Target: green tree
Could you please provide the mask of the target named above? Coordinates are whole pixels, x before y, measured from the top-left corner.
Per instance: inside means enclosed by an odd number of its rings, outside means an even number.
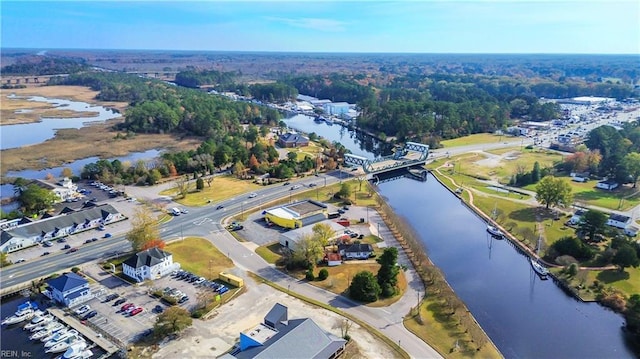
[[[536,161],[533,166],[533,168],[531,174],[531,181],[532,183],[536,183],[540,181],[541,177],[541,172],[540,165],[538,161]]]
[[[398,251],[396,247],[386,247],[384,250],[382,255],[376,260],[381,266],[377,274],[377,281],[382,291],[381,292],[382,296],[387,298],[396,294],[396,289],[398,280],[397,277],[399,273],[399,266],[397,265]]]
[[[322,247],[326,247],[329,243],[329,240],[335,236],[335,231],[331,227],[331,226],[325,223],[317,223],[312,227],[312,231],[315,239],[317,239]]]
[[[550,175],[542,178],[536,187],[536,199],[541,203],[545,205],[548,210],[550,206],[555,206],[559,205],[568,206],[573,202],[572,190],[569,184],[564,180],[560,178],[556,178]]]
[[[627,267],[638,267],[640,264],[640,260],[638,257],[637,251],[629,244],[624,244],[617,249],[617,251],[612,260],[612,264],[618,265],[621,272]]]
[[[313,235],[309,234],[301,235],[295,246],[294,257],[296,257],[296,261],[300,261],[300,259],[304,259],[308,265],[312,266],[316,264],[320,258],[323,253],[323,249],[319,240],[315,239]]]
[[[204,189],[204,181],[202,177],[198,177],[196,181],[196,188],[199,192],[200,191]]]
[[[361,271],[355,275],[349,287],[349,296],[353,299],[360,301],[367,302],[373,302],[377,301],[379,296],[381,293],[381,289],[375,277],[372,272],[366,271]]]
[[[640,177],[640,153],[636,152],[629,152],[622,160],[622,164],[633,180],[634,185],[632,186],[635,188]]]
[[[177,333],[192,325],[192,319],[189,313],[186,309],[177,306],[173,306],[168,308],[158,316],[154,325],[154,334],[159,337],[163,337],[169,334]]]
[[[604,233],[607,220],[607,216],[603,213],[599,211],[595,210],[589,210],[582,216],[579,225],[579,231],[587,235],[589,239],[593,241],[595,238],[596,234],[602,234]]]
[[[155,219],[150,211],[144,207],[138,207],[136,210],[131,220],[131,230],[124,236],[131,244],[135,252],[138,251],[145,247],[150,242],[160,238],[157,220]]]
[[[346,182],[343,182],[341,185],[340,189],[336,194],[337,197],[340,198],[349,198],[351,194],[351,189],[350,185]]]
[[[0,252],[0,267],[5,267],[11,264],[7,257],[7,253],[3,252]]]
[[[42,188],[34,184],[30,184],[21,193],[18,199],[27,214],[36,214],[49,208],[59,199],[52,191]]]
[[[328,278],[329,274],[328,270],[326,268],[322,268],[319,272],[317,279],[320,281],[324,280]]]

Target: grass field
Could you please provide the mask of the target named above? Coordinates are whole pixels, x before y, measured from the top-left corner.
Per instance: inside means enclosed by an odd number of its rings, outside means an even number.
[[[204,189],[197,192],[195,181],[190,181],[189,186],[189,194],[184,198],[176,198],[177,202],[186,206],[202,206],[212,202],[217,202],[256,190],[264,187],[254,183],[250,180],[241,180],[231,176],[217,176],[211,184],[211,188],[205,181]],[[173,196],[177,195],[177,190],[174,188],[160,192],[161,195],[168,195]]]
[[[492,344],[488,343],[482,346],[481,350],[476,350],[475,346],[471,341],[471,337],[457,321],[456,319],[446,313],[443,305],[433,297],[428,296],[421,304],[420,311],[422,322],[418,323],[417,316],[413,315],[405,317],[404,324],[407,329],[436,349],[443,357],[452,359],[463,358],[477,358],[494,359],[502,358],[501,354]]]
[[[461,146],[482,144],[487,143],[491,143],[504,142],[509,137],[483,133],[481,134],[476,134],[449,140],[442,141],[441,143],[443,147],[448,148]]]
[[[167,245],[165,250],[173,254],[173,261],[180,263],[182,269],[189,271],[193,273],[209,279],[218,279],[218,273],[234,267],[233,262],[225,256],[210,242],[204,238],[194,237],[188,237],[183,240],[174,242]]]
[[[279,242],[269,244],[257,247],[255,252],[267,262],[271,264],[275,264],[281,257],[280,252],[281,246]]]
[[[640,193],[638,189],[627,186],[620,187],[612,191],[608,191],[595,188],[596,181],[591,181],[583,183],[573,181],[568,177],[564,177],[567,182],[571,187],[574,195],[574,203],[581,205],[591,205],[614,210],[626,211],[640,204]],[[535,191],[535,184],[524,187],[524,189]]]

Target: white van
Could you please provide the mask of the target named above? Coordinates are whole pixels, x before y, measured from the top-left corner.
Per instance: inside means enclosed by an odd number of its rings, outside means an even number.
[[[171,213],[175,216],[179,216],[181,213],[180,209],[176,208],[172,208],[171,211]]]

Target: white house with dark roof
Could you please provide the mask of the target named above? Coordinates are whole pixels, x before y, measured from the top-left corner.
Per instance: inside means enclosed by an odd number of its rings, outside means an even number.
[[[630,217],[618,214],[612,213],[606,223],[607,225],[615,227],[620,229],[624,229],[629,225],[631,224],[632,220]]]
[[[82,277],[74,273],[66,273],[47,282],[48,288],[48,295],[52,299],[69,307],[85,302],[93,298],[88,281]]]
[[[604,180],[606,181],[601,181],[596,184],[596,188],[606,190],[612,190],[618,187],[620,185],[614,180]]]
[[[258,359],[281,358],[312,359],[331,359],[339,357],[343,353],[346,344],[345,340],[323,330],[311,318],[288,319],[287,307],[277,302],[260,324],[248,331],[240,334],[239,348],[221,357],[227,359]]]
[[[73,198],[78,196],[78,191],[77,193],[78,186],[72,182],[71,178],[65,177],[55,183],[51,183],[46,181],[40,180],[36,180],[36,184],[43,188],[51,190],[62,201]]]
[[[138,282],[157,279],[175,270],[179,269],[180,265],[173,262],[172,254],[156,247],[136,253],[122,263],[123,273]]]
[[[102,205],[68,213],[18,225],[0,231],[0,251],[8,253],[32,246],[47,241],[95,228],[125,219],[126,217],[110,205]]]
[[[344,259],[368,259],[373,252],[373,248],[370,244],[362,243],[356,243],[352,244],[342,244],[338,245],[338,251]]]

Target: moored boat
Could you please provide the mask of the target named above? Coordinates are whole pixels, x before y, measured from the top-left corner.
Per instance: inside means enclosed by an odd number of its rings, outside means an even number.
[[[64,353],[64,354],[59,357],[61,359],[76,359],[83,358],[83,356],[87,350],[84,350],[87,348],[88,344],[87,344],[84,340],[75,342],[68,347]]]
[[[46,324],[52,321],[54,317],[50,314],[46,314],[42,313],[41,315],[36,315],[29,323],[25,325],[24,330],[30,330]]]
[[[487,229],[486,230],[493,236],[497,238],[501,238],[503,237],[503,233],[496,227],[491,225],[487,225]]]
[[[48,337],[52,337],[56,333],[61,330],[65,329],[65,326],[61,323],[54,321],[48,324],[41,329],[34,332],[28,339],[35,340],[39,340]]]
[[[73,345],[82,345],[83,342],[85,349],[87,344],[83,338],[76,334],[69,337],[57,343],[50,347],[45,351],[48,353],[57,353],[64,352]]]
[[[46,341],[47,337],[43,339],[40,341],[45,342],[45,346],[46,348],[50,347],[63,340],[71,336],[78,334],[79,333],[75,330],[71,329],[72,330],[66,329],[68,330],[62,330],[57,332],[49,338]]]
[[[33,318],[35,312],[31,309],[26,309],[28,310],[23,310],[18,313],[18,312],[12,316],[6,318],[2,321],[2,325],[11,325],[19,323],[29,319]]]
[[[532,257],[533,258],[530,258],[531,265],[536,273],[543,279],[546,279],[548,274],[549,274],[549,270],[545,267],[536,259]]]

